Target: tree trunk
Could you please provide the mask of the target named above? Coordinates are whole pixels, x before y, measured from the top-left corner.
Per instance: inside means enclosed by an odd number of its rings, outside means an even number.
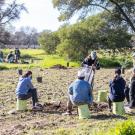
[[[133,23],[127,15],[119,4],[113,0],[110,0],[110,2],[111,2],[117,6],[121,13],[125,18],[127,22],[135,33],[135,27]]]

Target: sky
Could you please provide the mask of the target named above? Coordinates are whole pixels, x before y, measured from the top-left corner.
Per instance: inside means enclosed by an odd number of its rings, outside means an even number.
[[[15,26],[17,30],[18,29],[23,26],[28,26],[36,28],[38,31],[39,32],[40,32],[47,29],[50,30],[54,31],[58,29],[63,23],[64,22],[59,22],[58,20],[59,12],[58,10],[53,8],[52,0],[18,0],[18,2],[23,3],[25,4],[26,8],[27,8],[29,13],[23,12],[21,15],[21,16],[20,20],[18,20],[12,24],[14,25],[12,26]],[[74,20],[73,18],[72,23],[75,22],[75,18]]]

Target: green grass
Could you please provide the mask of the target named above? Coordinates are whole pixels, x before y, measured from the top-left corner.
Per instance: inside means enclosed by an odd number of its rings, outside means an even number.
[[[28,68],[40,67],[41,68],[48,68],[58,64],[60,64],[64,66],[66,66],[67,62],[65,59],[57,55],[49,55],[45,54],[45,52],[43,50],[39,49],[21,49],[21,53],[22,59],[23,59],[31,64],[16,64],[4,63],[0,63],[0,68],[1,70],[5,69],[9,69]],[[71,61],[70,63],[70,67],[78,67],[79,65],[79,63]],[[9,49],[4,49],[3,51],[4,53],[5,58],[6,56],[11,50]],[[30,63],[30,62],[32,58],[34,62],[32,63]]]
[[[32,68],[36,67],[45,68],[49,68],[55,65],[60,64],[64,66],[66,66],[68,61],[64,59],[64,58],[57,55],[47,55],[43,50],[39,49],[21,49],[21,55],[24,60],[30,63],[30,64],[12,64],[4,63],[0,64],[0,70],[5,69],[9,69],[26,68]],[[130,53],[126,55],[122,54],[118,54],[115,56],[113,56],[109,55],[102,50],[98,52],[99,62],[100,60],[101,67],[106,68],[110,68],[119,67],[121,65],[122,61],[127,60],[128,62],[128,67],[132,67],[132,56],[131,58]],[[70,61],[70,67],[78,67],[80,66],[80,62],[78,62]],[[9,49],[3,49],[5,58],[6,56],[11,50]],[[31,63],[31,59],[35,60],[34,61],[34,63]]]

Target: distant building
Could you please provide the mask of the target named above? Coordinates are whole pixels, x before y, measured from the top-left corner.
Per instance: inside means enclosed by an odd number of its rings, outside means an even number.
[[[41,47],[38,45],[3,45],[5,46],[0,46],[0,48],[11,48],[11,49],[15,48],[28,49],[26,48],[37,49]]]

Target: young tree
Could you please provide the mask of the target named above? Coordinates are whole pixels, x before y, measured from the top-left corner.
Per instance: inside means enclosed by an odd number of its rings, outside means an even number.
[[[102,8],[104,10],[108,11],[111,15],[120,20],[121,24],[126,23],[130,26],[133,31],[135,32],[135,27],[134,23],[135,19],[134,15],[135,13],[135,1],[133,0],[53,0],[53,4],[55,8],[57,8],[60,12],[61,14],[59,18],[61,20],[67,20],[69,19],[77,12],[81,13],[81,17],[84,17],[88,15],[93,9]]]
[[[24,5],[25,4],[17,4],[16,0],[14,0],[10,3],[5,3],[8,2],[4,0],[0,0],[0,46],[1,48],[3,44],[7,44],[9,42],[9,38],[10,34],[5,28],[7,25],[8,24],[9,24],[13,21],[20,18],[20,16],[21,12],[25,10],[26,11],[27,11]]]
[[[46,53],[50,54],[54,54],[56,50],[56,48],[59,43],[60,42],[58,37],[57,34],[47,30],[43,32],[42,32],[38,39],[38,42],[41,46],[46,52]]]

